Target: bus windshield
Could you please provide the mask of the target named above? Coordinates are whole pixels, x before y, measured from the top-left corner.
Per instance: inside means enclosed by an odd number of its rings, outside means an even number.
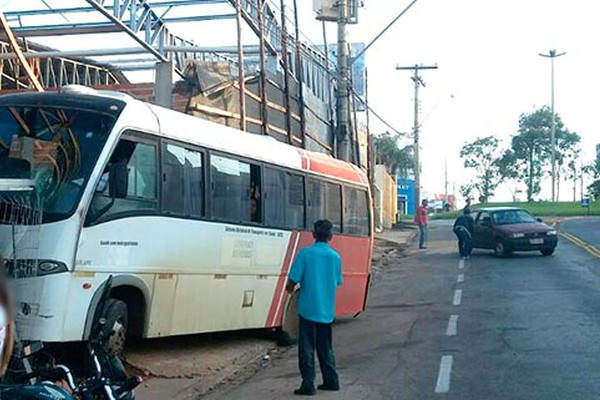
[[[8,105],[0,107],[0,180],[20,179],[31,180],[34,185],[34,191],[43,215],[43,222],[51,222],[69,217],[74,211],[115,121],[114,116],[98,112],[74,108],[53,106],[40,106]]]

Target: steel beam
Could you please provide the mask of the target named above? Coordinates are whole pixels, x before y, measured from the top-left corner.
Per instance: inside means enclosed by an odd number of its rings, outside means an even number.
[[[84,13],[97,12],[93,7],[72,7],[70,8],[63,8],[26,10],[10,11],[3,13],[8,17],[22,17],[33,16],[78,13]],[[176,0],[172,1],[167,1],[147,2],[153,9],[162,8],[168,8],[182,6],[186,6],[210,4],[218,4],[227,3],[227,0]],[[113,6],[108,5],[107,9],[113,10]]]
[[[12,29],[20,37],[37,37],[88,34],[116,32],[120,32],[122,30],[112,22],[93,22],[92,23],[70,24],[60,24],[36,26],[32,26],[12,27]],[[192,16],[186,17],[162,18],[163,23],[178,23],[199,22],[235,19],[235,14],[218,14],[216,15]],[[135,25],[135,20],[124,20],[123,23],[128,26]]]
[[[95,57],[110,56],[127,55],[146,54],[147,50],[137,47],[130,48],[98,49],[64,50],[66,51],[56,50],[31,52],[23,52],[25,58],[37,58],[60,57],[68,58],[71,57]],[[237,46],[221,46],[217,47],[209,46],[164,46],[163,50],[167,53],[176,53],[180,52],[189,53],[207,54],[214,55],[218,53],[237,53]],[[259,50],[258,46],[252,45],[244,46],[244,52],[248,54],[258,54]],[[13,53],[0,53],[0,60],[14,59],[17,56]],[[234,59],[227,59],[223,56],[218,56],[233,63]]]
[[[151,43],[149,43],[145,40],[137,36],[136,31],[131,29],[126,23],[111,13],[101,4],[94,0],[86,0],[86,2],[96,9],[115,25],[137,42],[145,49],[159,60],[164,62],[168,61],[166,57],[154,48]],[[136,16],[133,4],[137,4],[136,0],[124,4],[128,4],[132,11],[131,20],[134,20],[135,16]],[[146,19],[156,17],[158,23],[160,20],[154,13],[150,13],[146,16],[143,17]],[[160,36],[160,31],[164,29],[164,25],[161,22],[157,32]],[[114,9],[117,9],[117,0],[114,0]],[[148,26],[152,21],[146,20],[144,24]],[[143,24],[139,24],[140,28]]]

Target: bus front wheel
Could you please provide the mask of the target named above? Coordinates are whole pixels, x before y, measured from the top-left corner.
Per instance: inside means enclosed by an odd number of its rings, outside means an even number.
[[[104,314],[106,321],[103,328],[103,336],[107,338],[105,346],[109,355],[114,356],[120,356],[124,349],[128,331],[128,312],[126,303],[121,300],[110,298],[107,303]]]

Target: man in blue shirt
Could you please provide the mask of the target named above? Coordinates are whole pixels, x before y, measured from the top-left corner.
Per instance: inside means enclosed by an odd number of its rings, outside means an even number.
[[[314,351],[316,350],[324,383],[317,388],[322,390],[339,391],[339,381],[335,365],[335,359],[332,344],[332,324],[335,318],[335,298],[337,287],[342,284],[341,256],[327,244],[332,238],[332,223],[327,220],[320,220],[314,223],[313,236],[315,240],[315,245],[301,249],[295,260],[288,277],[287,290],[290,294],[294,292],[296,285],[300,286],[298,298],[299,330],[298,348],[299,360],[299,367],[302,378],[302,386],[293,392],[298,395],[314,395],[316,391],[314,386],[315,372]]]

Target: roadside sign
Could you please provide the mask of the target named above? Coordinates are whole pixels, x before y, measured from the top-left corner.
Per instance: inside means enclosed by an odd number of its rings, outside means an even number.
[[[584,208],[589,208],[590,204],[590,199],[588,198],[583,198],[581,201],[581,206]]]

